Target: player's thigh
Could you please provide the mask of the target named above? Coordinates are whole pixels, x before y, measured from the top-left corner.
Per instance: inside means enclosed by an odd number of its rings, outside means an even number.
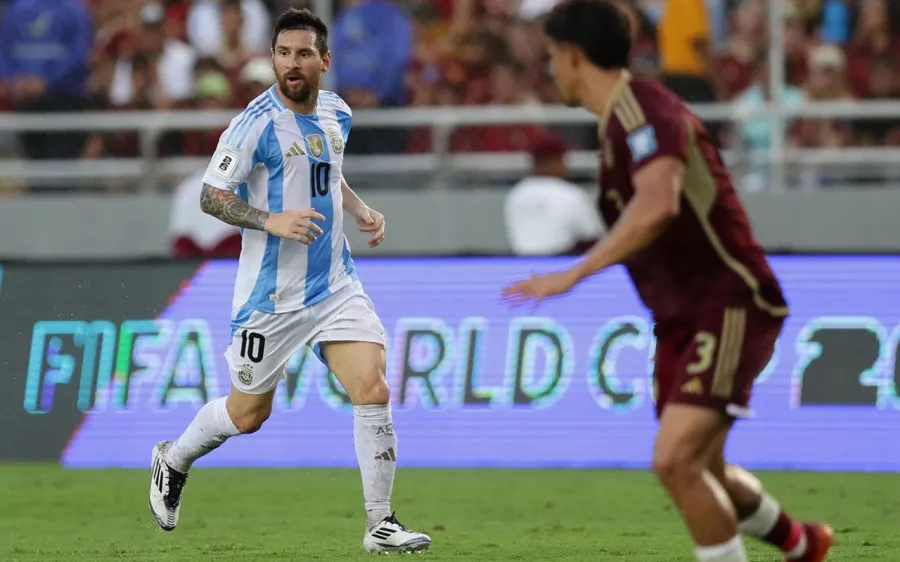
[[[334,374],[346,391],[353,404],[377,404],[389,402],[389,391],[385,378],[386,363],[385,350],[385,331],[371,301],[362,291],[358,284],[344,289],[328,298],[333,300],[321,315],[321,325],[312,338],[311,344],[315,352]]]
[[[249,314],[238,314],[232,324],[233,329],[232,342],[225,354],[229,365],[233,390],[232,394],[239,401],[250,403],[260,400],[271,402],[273,392],[283,374],[285,365],[292,355],[299,351],[308,339],[308,330],[305,326],[303,311],[296,311],[274,314],[253,311]]]
[[[653,380],[653,390],[656,418],[660,419],[672,395],[676,383],[681,377],[679,372],[682,368],[680,363],[686,349],[692,342],[695,330],[678,325],[659,323],[654,326],[654,334],[656,338],[655,354],[653,360],[654,365]]]
[[[770,359],[783,322],[751,306],[747,307],[731,307],[702,314],[693,322],[693,335],[689,343],[667,368],[671,369],[671,385],[667,399],[668,404],[686,404],[716,410],[731,418],[750,416],[749,404],[755,379]]]

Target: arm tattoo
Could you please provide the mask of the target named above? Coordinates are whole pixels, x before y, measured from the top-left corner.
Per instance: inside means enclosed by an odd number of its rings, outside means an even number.
[[[200,202],[201,210],[206,213],[234,226],[258,230],[264,230],[264,225],[269,213],[250,206],[250,205],[234,193],[230,191],[213,187],[204,183]]]

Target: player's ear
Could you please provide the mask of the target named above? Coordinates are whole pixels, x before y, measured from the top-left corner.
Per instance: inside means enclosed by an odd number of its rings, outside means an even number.
[[[321,71],[323,74],[329,70],[331,65],[332,59],[332,55],[330,51],[327,51],[322,58],[323,63]]]

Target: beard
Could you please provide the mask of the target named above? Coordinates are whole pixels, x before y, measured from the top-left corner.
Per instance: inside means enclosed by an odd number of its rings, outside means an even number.
[[[319,88],[319,76],[310,77],[306,77],[295,85],[290,85],[288,81],[288,75],[283,75],[278,77],[278,85],[282,94],[290,100],[296,103],[305,105],[310,103],[314,94]],[[298,76],[293,74],[292,77]]]

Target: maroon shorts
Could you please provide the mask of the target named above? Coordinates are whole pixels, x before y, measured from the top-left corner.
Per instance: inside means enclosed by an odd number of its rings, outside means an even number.
[[[714,409],[730,417],[744,417],[750,415],[749,404],[754,381],[770,359],[784,322],[784,318],[776,318],[752,305],[744,307],[732,307],[704,312],[688,322],[671,323],[661,322],[654,327],[657,340],[654,377],[654,392],[658,419],[667,404],[673,403],[692,405]]]

